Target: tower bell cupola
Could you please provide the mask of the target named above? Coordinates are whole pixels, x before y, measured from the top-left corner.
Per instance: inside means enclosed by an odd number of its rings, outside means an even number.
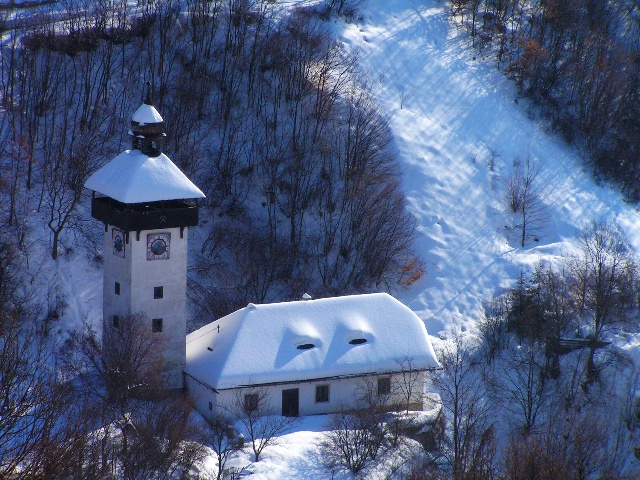
[[[141,153],[150,157],[158,157],[162,152],[163,143],[166,136],[163,118],[152,104],[148,95],[143,104],[132,114],[130,135],[132,135],[132,149],[141,151]]]

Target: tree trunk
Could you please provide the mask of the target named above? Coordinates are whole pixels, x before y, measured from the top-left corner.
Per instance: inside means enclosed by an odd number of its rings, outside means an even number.
[[[57,260],[58,256],[58,251],[59,235],[60,231],[53,231],[53,237],[52,256],[53,260]]]
[[[525,247],[526,227],[527,220],[526,219],[526,208],[524,204],[526,202],[523,202],[522,211],[522,228],[521,247],[523,248]]]
[[[587,385],[589,385],[596,381],[598,377],[598,372],[595,363],[594,359],[595,355],[595,339],[593,343],[589,348],[589,353],[587,361]]]

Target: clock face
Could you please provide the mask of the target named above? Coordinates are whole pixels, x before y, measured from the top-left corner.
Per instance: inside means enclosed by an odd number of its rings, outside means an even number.
[[[125,259],[125,236],[124,232],[118,229],[112,228],[112,235],[113,255],[118,256]]]
[[[171,234],[168,232],[147,234],[147,260],[156,260],[169,259],[170,255],[170,242]]]

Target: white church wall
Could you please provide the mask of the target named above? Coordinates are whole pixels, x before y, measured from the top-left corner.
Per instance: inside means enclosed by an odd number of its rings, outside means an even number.
[[[163,379],[167,388],[181,388],[183,384],[183,372],[185,364],[186,310],[186,279],[188,231],[185,227],[182,239],[179,228],[166,229],[140,232],[139,241],[135,232],[131,232],[130,239],[132,254],[132,271],[137,279],[132,285],[131,291],[132,299],[132,313],[145,312],[151,331],[154,319],[162,319],[162,332],[155,332],[161,342],[164,353]],[[148,260],[148,241],[151,235],[161,234],[170,234],[168,258]],[[154,287],[163,287],[163,298],[158,299],[154,298]]]
[[[187,375],[185,381],[186,387],[189,394],[189,398],[193,401],[194,409],[202,415],[206,420],[211,421],[215,413],[219,411],[219,403],[218,405],[219,396],[209,388]]]
[[[357,398],[363,394],[367,389],[371,389],[375,396],[377,389],[377,378],[382,377],[390,377],[391,387],[391,393],[385,397],[387,405],[402,409],[406,403],[406,398],[401,386],[405,381],[400,373],[391,375],[377,375],[326,380],[310,381],[288,384],[264,386],[253,388],[249,387],[223,390],[216,393],[204,387],[196,381],[187,376],[187,387],[190,397],[194,400],[196,410],[210,421],[217,408],[224,412],[233,410],[238,398],[242,401],[244,395],[260,390],[266,392],[268,402],[274,414],[282,414],[282,390],[299,388],[299,414],[303,416],[334,413],[357,408]],[[422,409],[427,382],[427,372],[416,372],[417,378],[414,383],[410,403],[412,409]],[[329,400],[325,402],[316,402],[316,389],[317,385],[329,385]],[[213,410],[208,409],[211,401]]]

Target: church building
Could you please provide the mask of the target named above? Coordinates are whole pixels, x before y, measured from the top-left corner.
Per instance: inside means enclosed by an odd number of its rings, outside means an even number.
[[[186,336],[186,300],[188,228],[198,226],[198,200],[205,196],[162,151],[164,137],[164,120],[148,99],[133,114],[131,121],[132,148],[121,153],[89,178],[84,186],[93,191],[92,216],[104,224],[103,338],[115,329],[120,329],[125,318],[139,314],[146,324],[144,333],[158,336],[163,360],[162,373],[164,386],[169,389],[186,389],[200,413],[210,419],[219,407],[227,407],[234,399],[243,398],[250,406],[259,388],[267,393],[274,412],[290,416],[334,412],[350,408],[363,382],[375,385],[376,392],[390,403],[422,410],[428,371],[439,367],[424,324],[416,314],[388,294],[382,293],[247,306]],[[408,397],[402,399],[402,384],[408,377],[413,384]]]

